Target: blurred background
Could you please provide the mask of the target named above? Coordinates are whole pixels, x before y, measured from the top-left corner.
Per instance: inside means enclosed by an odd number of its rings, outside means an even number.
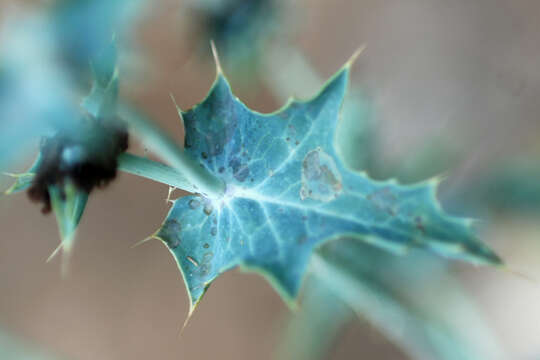
[[[56,65],[65,71],[78,91],[89,84],[84,53],[77,45],[90,52],[98,28],[109,42],[108,28],[118,36],[122,97],[135,103],[181,142],[183,133],[170,93],[184,110],[203,100],[216,74],[209,43],[214,38],[226,73],[237,96],[251,108],[265,113],[278,109],[289,96],[310,97],[362,44],[368,46],[353,67],[351,90],[342,120],[358,130],[343,141],[355,141],[357,152],[346,155],[351,166],[367,170],[375,178],[397,177],[407,183],[443,173],[446,178],[439,195],[447,210],[483,219],[480,235],[506,261],[508,270],[498,270],[442,260],[416,251],[400,259],[369,247],[357,248],[362,268],[354,270],[362,291],[373,291],[373,298],[341,302],[312,279],[304,286],[302,309],[292,313],[266,282],[256,275],[230,271],[214,283],[182,335],[178,335],[188,310],[188,298],[178,269],[165,246],[155,240],[132,249],[132,245],[156,231],[168,211],[166,186],[123,173],[108,189],[93,193],[79,228],[68,277],[61,279],[59,259],[44,262],[59,243],[55,218],[42,216],[23,194],[0,198],[0,359],[21,359],[30,351],[38,359],[458,359],[540,359],[540,2],[532,0],[407,0],[296,0],[198,1],[164,0],[144,1],[135,9],[85,6],[92,1],[42,1],[0,0],[1,42],[14,36],[12,28],[30,15],[49,16],[57,26],[55,49],[63,53]],[[9,171],[23,171],[33,157],[31,152],[25,159],[10,164]],[[144,155],[145,149],[133,142],[130,151]],[[462,346],[479,355],[456,355]],[[10,55],[0,41],[0,58]],[[2,176],[0,183],[5,189],[12,180]],[[430,332],[442,323],[445,331]],[[8,87],[0,96],[12,96]]]

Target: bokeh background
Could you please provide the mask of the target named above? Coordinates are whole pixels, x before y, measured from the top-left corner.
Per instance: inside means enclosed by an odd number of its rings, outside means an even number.
[[[368,47],[354,66],[352,85],[370,107],[370,168],[376,178],[411,173],[411,159],[426,158],[424,172],[430,176],[445,170],[446,180],[440,193],[449,208],[463,209],[459,195],[474,204],[462,211],[489,218],[481,233],[482,239],[498,252],[508,264],[508,272],[458,263],[450,265],[504,352],[503,359],[535,359],[540,357],[540,211],[533,206],[505,209],[511,202],[501,201],[495,211],[475,208],[474,197],[485,189],[483,178],[523,162],[526,170],[517,187],[540,184],[540,177],[531,176],[540,166],[540,2],[532,0],[384,0],[320,0],[278,1],[266,39],[243,44],[248,47],[258,46],[256,59],[234,59],[235,50],[224,45],[223,66],[237,95],[252,108],[265,113],[277,109],[289,95],[308,97],[364,43]],[[295,316],[261,277],[232,270],[216,280],[182,335],[178,335],[188,311],[188,298],[173,258],[162,244],[154,240],[132,249],[133,245],[154,232],[168,212],[167,187],[123,173],[110,187],[93,194],[81,223],[68,277],[61,279],[59,259],[44,262],[59,242],[55,218],[42,216],[23,194],[0,199],[0,328],[28,346],[64,359],[283,359],[283,336],[291,317]],[[139,105],[180,142],[183,134],[170,94],[184,110],[203,99],[215,76],[209,43],[196,1],[154,0],[140,12],[121,54],[122,95]],[[360,315],[348,321],[322,359],[410,359],[406,354]],[[47,1],[1,1],[0,22],[45,6]],[[143,155],[144,149],[133,142],[132,151]],[[297,54],[305,62],[295,63]],[[24,170],[22,162],[14,170]],[[467,319],[459,319],[467,328]],[[367,156],[359,150],[358,158]],[[443,298],[440,311],[445,311]]]

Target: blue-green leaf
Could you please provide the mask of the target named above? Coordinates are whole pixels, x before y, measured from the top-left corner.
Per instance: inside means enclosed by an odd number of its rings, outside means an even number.
[[[6,175],[11,177],[15,179],[15,181],[4,193],[5,195],[9,195],[18,193],[23,191],[29,188],[34,178],[35,174],[41,163],[42,159],[41,153],[39,153],[34,162],[26,172],[22,173],[6,173]]]
[[[64,259],[68,258],[71,252],[77,229],[88,200],[88,193],[80,190],[70,182],[60,185],[54,185],[49,187],[49,194],[51,198],[51,205],[58,224],[61,242],[57,249],[51,255],[49,259],[55,255],[61,250],[63,250]],[[8,174],[16,178],[15,182],[4,194],[9,195],[18,193],[27,189],[32,183],[35,173],[41,162],[41,155],[39,154],[35,162],[25,173],[19,174]],[[63,260],[63,273],[67,268],[67,261]]]
[[[56,59],[54,48],[55,42],[51,35],[48,22],[40,16],[17,17],[6,22],[0,32],[0,170],[5,171],[18,161],[25,158],[32,147],[32,142],[38,138],[61,130],[76,131],[78,110],[71,100],[74,89],[73,83],[63,71]]]
[[[106,47],[105,47],[100,55],[92,65],[93,81],[92,87],[90,92],[83,100],[81,105],[91,115],[96,118],[113,118],[116,114],[116,106],[118,98],[119,87],[117,63],[117,48],[114,40]]]
[[[335,131],[349,76],[350,61],[323,88],[310,102],[292,101],[276,113],[265,115],[250,110],[233,95],[227,81],[220,71],[208,96],[201,104],[186,112],[181,112],[186,129],[185,150],[199,161],[201,166],[225,182],[227,191],[223,197],[188,196],[177,200],[164,223],[155,235],[169,246],[178,263],[187,284],[193,310],[212,281],[223,272],[236,266],[262,273],[286,299],[291,300],[296,297],[312,251],[324,242],[344,236],[350,236],[387,249],[402,252],[411,247],[422,247],[448,257],[486,264],[500,264],[500,259],[474,236],[470,221],[448,215],[441,208],[436,198],[437,180],[403,187],[394,181],[377,182],[345,166],[335,148]]]
[[[118,79],[116,65],[116,46],[113,40],[101,53],[92,65],[94,80],[91,92],[82,102],[82,107],[94,118],[105,118],[109,121],[113,120],[116,113],[116,106],[118,94]],[[75,237],[76,231],[87,203],[89,194],[68,181],[49,186],[49,194],[53,211],[56,217],[61,238],[61,242],[59,246],[53,253],[49,259],[53,257],[59,250],[63,250],[64,259],[63,264],[63,273],[67,268],[67,258],[71,252]],[[27,189],[31,185],[35,175],[42,163],[42,156],[40,152],[32,167],[23,174],[6,174],[16,178],[15,182],[4,194],[14,194]],[[78,134],[81,138],[90,137],[85,143],[87,147],[92,147],[91,151],[97,153],[101,150],[102,140],[100,136],[87,131],[85,126],[81,125],[71,131]],[[76,123],[75,117],[71,122]],[[58,128],[59,132],[64,129]]]
[[[127,36],[135,23],[144,12],[145,6],[151,2],[136,0],[118,0],[114,1],[104,0],[54,0],[49,8],[48,14],[51,20],[51,30],[57,42],[57,49],[61,54],[67,68],[79,78],[87,72],[89,62],[94,61],[101,56],[101,52],[109,43],[114,33],[123,38]]]
[[[56,217],[61,238],[61,242],[59,246],[51,255],[50,260],[59,250],[63,251],[64,258],[62,271],[65,275],[67,268],[67,260],[71,253],[72,247],[75,239],[76,231],[80,221],[88,200],[88,193],[81,190],[71,183],[68,182],[60,186],[49,186],[49,192],[51,199],[51,205]]]

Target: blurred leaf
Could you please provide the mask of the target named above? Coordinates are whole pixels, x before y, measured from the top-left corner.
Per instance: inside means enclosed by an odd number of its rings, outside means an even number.
[[[19,174],[9,173],[5,174],[16,179],[14,183],[3,193],[7,195],[14,194],[24,191],[28,189],[32,183],[34,177],[36,172],[40,165],[42,160],[41,153],[39,153],[36,159],[29,169],[25,172]]]
[[[62,128],[57,128],[55,133],[61,133],[72,134],[68,138],[75,140],[76,147],[72,143],[71,148],[63,150],[61,155],[68,166],[72,166],[79,161],[81,156],[100,157],[102,152],[107,148],[107,140],[101,130],[94,129],[91,122],[98,121],[116,121],[116,106],[118,94],[118,79],[116,67],[116,45],[113,41],[102,51],[93,64],[94,81],[91,92],[83,101],[82,105],[91,117],[80,120],[80,115],[69,120],[74,124],[78,124],[78,127]],[[54,251],[50,258],[54,256],[59,250],[63,250],[63,273],[65,274],[67,267],[67,259],[72,250],[77,227],[79,224],[89,196],[88,192],[77,187],[70,179],[47,186],[53,212],[55,213],[61,238],[60,246]],[[55,155],[44,162],[41,150],[35,162],[27,172],[22,174],[7,174],[16,177],[16,182],[4,193],[13,194],[28,189],[32,184],[35,175],[43,167],[58,166],[50,162],[56,160]]]
[[[59,51],[70,67],[70,71],[81,81],[80,77],[88,72],[88,65],[99,57],[104,49],[108,46],[113,36],[123,36],[131,29],[134,23],[142,12],[145,1],[141,0],[56,0],[51,7],[49,13],[52,25],[52,30],[57,42]]]
[[[337,136],[340,140],[339,145],[339,152],[343,160],[348,167],[355,169],[361,169],[374,179],[374,177],[370,171],[375,165],[381,163],[375,146],[377,139],[372,107],[367,98],[358,91],[351,91],[347,96],[344,103],[340,120],[337,130]],[[417,179],[420,180],[433,176],[433,174]]]
[[[277,360],[289,359],[302,360],[316,360],[325,358],[341,333],[345,324],[349,322],[354,315],[349,307],[344,304],[324,283],[313,277],[309,277],[302,288],[304,293],[300,309],[290,315],[290,320],[285,330],[280,333],[280,344],[274,357]]]
[[[51,204],[57,220],[61,238],[61,242],[59,246],[51,256],[50,259],[61,249],[64,257],[62,273],[65,275],[67,270],[68,258],[71,254],[76,233],[76,231],[88,200],[88,193],[81,190],[76,187],[72,183],[68,182],[62,186],[49,186],[49,192],[51,199]]]
[[[90,93],[84,98],[81,105],[90,114],[95,118],[110,119],[116,117],[116,106],[118,99],[119,86],[118,82],[117,55],[117,50],[116,43],[114,40],[106,47],[105,47],[99,57],[92,63],[93,83]]]
[[[525,156],[506,160],[502,159],[488,170],[450,189],[446,195],[446,202],[451,209],[457,209],[476,215],[492,215],[498,213],[503,213],[507,215],[529,213],[537,215],[540,211],[540,166],[535,158],[531,159]]]
[[[3,25],[0,38],[0,171],[5,170],[15,162],[24,158],[34,142],[41,136],[47,136],[59,131],[78,131],[80,109],[75,100],[79,93],[82,85],[86,84],[90,62],[100,66],[99,58],[103,50],[111,41],[113,34],[123,34],[140,10],[142,1],[138,0],[111,1],[107,0],[58,0],[51,3],[47,11],[39,12],[37,7],[25,14],[13,13]],[[116,91],[113,86],[106,91]]]
[[[59,359],[56,357],[54,357],[42,351],[38,350],[34,347],[4,331],[5,330],[0,329],[0,360],[50,360]]]
[[[186,129],[185,151],[199,161],[201,166],[226,184],[226,193],[223,197],[187,196],[176,201],[166,220],[155,236],[166,243],[175,257],[186,282],[193,310],[212,281],[223,272],[236,266],[258,272],[267,278],[285,299],[293,300],[297,294],[313,249],[331,239],[347,235],[390,250],[404,251],[411,247],[423,247],[445,256],[486,264],[500,264],[499,258],[475,238],[468,220],[453,217],[444,213],[435,197],[436,181],[410,186],[402,186],[393,181],[377,182],[346,168],[334,148],[335,130],[349,75],[349,63],[330,80],[316,97],[307,102],[293,101],[276,113],[264,115],[251,111],[232,94],[228,83],[220,71],[208,97],[192,110],[181,113]]]
[[[507,358],[494,339],[494,335],[480,315],[480,311],[467,297],[459,282],[448,270],[444,262],[438,259],[416,252],[404,257],[398,257],[362,243],[356,239],[341,239],[323,246],[313,259],[312,270],[317,279],[326,285],[337,296],[376,327],[392,341],[414,359],[446,359],[450,360],[501,359]]]
[[[77,105],[72,101],[74,86],[60,67],[54,52],[54,40],[51,36],[48,22],[41,15],[31,14],[24,17],[15,16],[3,25],[0,35],[0,171],[4,171],[15,162],[25,158],[33,143],[40,137],[61,130],[73,131],[76,127],[79,114]]]
[[[422,179],[446,173],[453,168],[463,159],[464,155],[457,150],[446,144],[444,138],[434,138],[428,140],[416,150],[406,156],[402,156],[396,161],[377,161],[375,148],[372,154],[372,158],[368,168],[365,168],[366,172],[375,178],[382,179],[390,177],[394,177],[404,183],[413,183]]]
[[[188,2],[188,6],[192,9],[191,13],[200,29],[193,32],[201,35],[198,42],[205,49],[209,41],[214,41],[222,53],[224,61],[240,77],[249,77],[248,74],[252,74],[259,62],[260,58],[264,57],[264,48],[267,40],[277,27],[278,19],[278,3],[274,0],[213,0],[207,1],[196,0]]]
[[[63,263],[63,272],[65,275],[67,268],[67,260],[70,255],[75,237],[77,227],[80,221],[88,199],[88,193],[77,189],[71,182],[61,185],[54,185],[49,187],[49,194],[51,198],[52,209],[56,217],[59,229],[61,240],[59,247],[51,254],[50,259],[61,249],[65,257]],[[3,193],[7,195],[15,194],[24,191],[30,187],[35,176],[35,173],[40,166],[42,157],[40,153],[32,166],[27,172],[20,174],[8,174],[16,179],[15,183]]]

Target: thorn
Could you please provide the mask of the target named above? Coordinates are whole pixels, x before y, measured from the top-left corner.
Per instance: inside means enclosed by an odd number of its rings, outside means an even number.
[[[155,235],[155,234],[152,235],[138,242],[131,246],[131,249],[133,249],[149,241],[154,240],[159,240]]]
[[[487,222],[483,219],[476,218],[470,217],[466,217],[468,218],[463,218],[463,220],[466,226],[467,226],[470,228],[476,227],[479,226],[483,226],[481,225],[486,223]]]
[[[364,44],[357,49],[347,62],[346,61],[345,68],[350,67],[354,64],[357,59],[363,52],[367,47],[368,46]]]
[[[212,52],[216,66],[216,71],[218,76],[222,74],[223,74],[222,68],[220,62],[217,50],[215,44],[213,40],[210,41],[211,45]]]
[[[174,204],[175,200],[171,200],[171,196],[173,192],[178,188],[169,186],[168,193],[167,197],[165,202],[168,203]]]
[[[73,238],[67,239],[60,242],[60,243],[46,260],[46,263],[49,263],[56,255],[62,251],[61,266],[61,275],[62,279],[68,278],[67,277],[69,270],[70,257],[71,257],[72,242]]]
[[[437,187],[442,183],[448,179],[450,175],[450,171],[446,171],[434,176],[430,179]]]
[[[169,95],[178,112],[181,113],[182,110],[181,109],[177,103],[174,96],[171,91],[171,93],[169,93]]]
[[[61,242],[49,256],[46,260],[46,263],[49,263],[59,252],[62,248],[63,247],[63,243]]]
[[[438,194],[440,185],[445,181],[446,181],[449,176],[449,172],[447,171],[446,171],[425,180],[415,183],[415,185],[420,186],[428,186],[429,190],[437,201],[436,201],[439,206],[441,206],[441,205],[438,199]]]
[[[510,268],[506,265],[501,265],[503,266],[499,267],[500,270],[520,278],[536,285],[540,285],[540,281],[531,277],[528,275],[516,270]]]
[[[186,329],[187,325],[193,314],[195,309],[196,308],[191,305],[190,304],[190,309],[188,314],[179,332],[178,336],[179,340],[183,334],[185,329]]]
[[[294,313],[299,311],[301,307],[300,300],[298,299],[292,299],[287,301],[287,306],[289,307],[290,311]]]
[[[202,297],[200,297],[193,305],[192,301],[191,296],[189,296],[190,306],[188,314],[183,324],[181,329],[180,329],[178,337],[180,338],[182,335],[190,320],[194,314],[195,311],[198,306],[199,302],[201,301]],[[205,287],[207,289],[209,285],[208,282]]]
[[[185,128],[184,121],[182,113],[182,110],[177,103],[173,94],[172,93],[168,94],[170,95],[172,101],[176,108],[178,115],[180,119],[182,128],[186,129]]]

